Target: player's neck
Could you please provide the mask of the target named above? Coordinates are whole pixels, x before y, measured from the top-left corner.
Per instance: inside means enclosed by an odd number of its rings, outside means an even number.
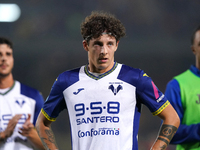
[[[197,59],[196,61],[196,65],[195,63],[196,69],[197,67],[200,71],[200,63]]]
[[[113,67],[115,62],[114,61],[110,64],[112,65],[108,65],[110,66],[104,68],[102,67],[103,68],[98,68],[94,65],[91,63],[89,63],[88,67],[88,71],[90,71],[92,73],[97,73],[102,74],[110,70],[111,68],[112,70],[112,66]]]
[[[11,74],[7,75],[9,76],[4,77],[0,77],[0,89],[4,89],[7,88],[12,87],[12,86],[14,83],[13,75]]]

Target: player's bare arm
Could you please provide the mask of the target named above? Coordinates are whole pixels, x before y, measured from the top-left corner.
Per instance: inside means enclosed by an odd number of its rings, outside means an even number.
[[[14,116],[9,122],[7,126],[6,130],[0,133],[0,142],[4,141],[6,139],[12,135],[16,125],[21,117],[23,115],[20,114],[18,114]]]
[[[165,108],[158,116],[162,119],[163,119],[163,123],[159,132],[159,134],[154,144],[151,149],[152,150],[165,150],[169,144],[171,140],[176,132],[179,126],[180,122],[180,120],[176,112],[172,106],[171,105],[171,104]],[[172,113],[167,113],[170,112]]]
[[[44,147],[49,150],[58,149],[57,146],[54,135],[51,129],[51,124],[52,122],[47,119],[46,118],[41,112],[40,113],[37,120],[36,125],[36,129],[41,140]]]
[[[178,128],[174,126],[171,125],[163,124],[160,131],[159,135],[158,140],[163,141],[165,144],[164,143],[163,148],[166,148],[169,143],[176,132]]]

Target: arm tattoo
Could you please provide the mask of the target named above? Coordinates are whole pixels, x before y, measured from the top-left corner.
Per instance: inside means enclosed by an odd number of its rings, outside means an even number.
[[[44,140],[48,140],[46,138],[42,137],[39,130],[39,126],[36,126],[36,131],[37,131],[42,143],[45,148],[45,149],[49,150],[48,146],[47,145],[44,141]]]
[[[50,129],[48,130],[46,129],[45,131],[48,137],[48,141],[56,145],[55,138],[52,131]]]
[[[39,131],[39,127],[37,125],[36,127],[37,132],[38,130],[38,134],[40,138],[42,143],[47,150],[51,150],[48,148],[49,143],[48,145],[45,141],[48,141],[54,144],[55,144],[56,148],[57,146],[57,145],[55,141],[55,139],[53,133],[50,129],[48,131],[46,128],[45,132],[48,138],[48,139],[44,137],[42,137]]]
[[[169,145],[169,144],[168,140],[164,139],[165,138],[158,137],[158,140],[160,140],[164,142],[168,145]]]
[[[48,148],[48,144],[43,141],[48,139],[42,137],[40,138],[41,140],[43,145],[46,149],[51,150]]]
[[[159,136],[162,136],[167,138],[167,140],[168,138],[170,142],[177,130],[177,127],[171,125],[163,124],[161,128],[161,130]]]
[[[160,147],[162,149],[160,150],[165,150],[167,147],[168,146],[164,145]]]

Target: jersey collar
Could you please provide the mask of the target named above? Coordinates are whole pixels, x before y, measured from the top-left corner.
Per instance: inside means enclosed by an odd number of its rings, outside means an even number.
[[[112,68],[108,71],[98,76],[96,76],[92,74],[88,71],[88,66],[87,64],[84,68],[84,70],[86,74],[87,75],[92,78],[96,80],[98,80],[106,76],[115,70],[118,64],[119,63],[115,62]]]
[[[5,95],[12,90],[15,85],[15,80],[14,83],[5,93],[0,93],[0,95]]]

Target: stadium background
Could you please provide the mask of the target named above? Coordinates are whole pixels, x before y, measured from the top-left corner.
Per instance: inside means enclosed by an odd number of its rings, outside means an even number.
[[[115,60],[133,67],[142,69],[151,77],[162,92],[164,92],[166,84],[173,76],[178,74],[189,68],[190,64],[194,64],[194,57],[190,49],[190,41],[191,33],[196,26],[200,23],[200,1],[196,0],[189,1],[173,0],[162,1],[154,0],[72,0],[61,0],[57,1],[53,0],[22,0],[18,1],[14,0],[1,0],[0,3],[15,3],[21,8],[21,16],[17,21],[10,23],[4,22],[0,22],[0,36],[4,36],[10,38],[14,44],[14,48],[15,66],[13,72],[16,79],[41,91],[45,99],[49,93],[51,87],[58,74],[64,71],[87,63],[87,54],[82,47],[82,38],[80,32],[80,24],[86,15],[90,14],[92,10],[103,10],[108,11],[116,15],[123,23],[126,28],[127,36],[120,41],[119,47],[115,55]],[[143,113],[140,121],[139,142],[139,150],[147,150],[153,142],[157,135],[160,123],[160,118],[152,116],[147,108],[143,106]],[[56,122],[52,124],[56,139],[60,149],[70,150],[70,131],[69,122],[66,109],[60,115]],[[173,150],[175,146],[169,146],[168,150]]]

